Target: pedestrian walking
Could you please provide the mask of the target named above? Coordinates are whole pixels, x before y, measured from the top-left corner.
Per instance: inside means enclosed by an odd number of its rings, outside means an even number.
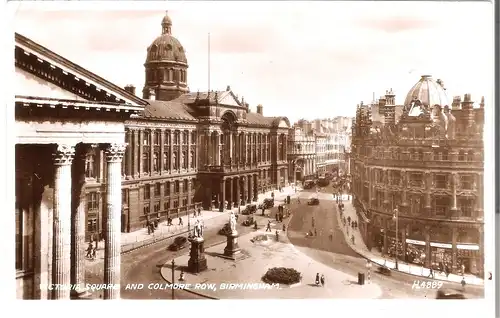
[[[86,258],[92,258],[93,245],[92,242],[89,242],[88,246],[86,250],[87,254],[86,253]]]
[[[434,272],[432,268],[432,266],[429,270],[429,274],[428,277],[432,277],[434,280]]]
[[[320,281],[322,287],[324,287],[325,283],[325,278],[324,274],[321,274]]]
[[[462,290],[465,291],[465,287],[466,283],[464,276],[462,276],[461,284],[462,286]]]
[[[258,228],[257,221],[254,221],[254,229],[257,230]]]
[[[92,259],[95,260],[96,258],[97,245],[94,245],[92,251]]]
[[[179,217],[179,224],[177,224],[182,226],[183,225],[183,221],[181,217]]]
[[[284,223],[282,227],[283,232],[287,231],[286,230],[286,226]]]
[[[201,208],[198,208],[198,216],[201,216]]]
[[[267,231],[271,232],[271,222],[272,221],[268,220],[267,228],[266,229],[266,233]]]
[[[314,228],[314,236],[317,236],[317,230],[318,229]]]
[[[463,263],[461,266],[461,271],[463,277],[465,274],[465,266]]]
[[[279,234],[278,230],[275,231],[276,241],[279,241]]]
[[[321,274],[317,273],[315,278],[315,282],[316,286],[319,286],[320,282],[320,275]]]

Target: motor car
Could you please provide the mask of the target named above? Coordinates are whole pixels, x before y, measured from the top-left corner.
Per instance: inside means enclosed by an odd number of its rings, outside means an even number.
[[[257,210],[257,206],[255,204],[251,204],[247,206],[242,212],[243,215],[247,215],[255,213]]]
[[[304,183],[304,189],[310,189],[314,187],[315,186],[315,182],[312,180],[306,180]]]
[[[317,183],[320,187],[324,187],[328,186],[330,182],[329,179],[328,179],[324,177],[320,177],[317,182]]]
[[[391,276],[391,272],[390,268],[389,268],[386,266],[382,266],[378,267],[378,272],[383,275],[387,276]]]
[[[230,225],[231,224],[227,223],[219,230],[218,234],[221,235],[226,235],[230,234],[231,230]]]
[[[186,237],[184,236],[179,236],[174,239],[173,243],[168,246],[169,250],[173,251],[177,251],[182,249],[186,247],[188,241]]]
[[[318,205],[319,203],[319,199],[316,197],[311,197],[310,199],[309,197],[308,204],[309,205]]]
[[[250,216],[241,224],[245,226],[250,226],[254,224],[254,220],[255,221],[253,216]]]
[[[466,298],[463,294],[456,290],[452,289],[439,289],[436,294],[436,299],[466,299]]]

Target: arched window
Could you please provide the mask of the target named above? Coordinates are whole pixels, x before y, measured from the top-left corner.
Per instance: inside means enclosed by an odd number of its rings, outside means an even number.
[[[188,191],[188,181],[186,178],[183,182],[183,191],[186,192]]]
[[[146,153],[143,153],[142,164],[143,162],[143,172],[145,173],[149,173],[150,171],[150,156],[148,152],[144,152]]]
[[[461,150],[462,151],[459,151],[458,157],[458,161],[465,161],[466,157],[465,159],[465,152]]]

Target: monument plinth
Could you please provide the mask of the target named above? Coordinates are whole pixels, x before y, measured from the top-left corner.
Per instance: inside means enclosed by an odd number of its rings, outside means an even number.
[[[192,273],[198,273],[203,271],[207,269],[207,262],[204,251],[204,241],[203,237],[192,237],[190,240],[191,243],[190,258],[188,262],[188,271]]]
[[[224,256],[234,259],[235,259],[241,254],[241,250],[238,245],[238,241],[237,239],[239,235],[237,231],[233,230],[227,234],[227,244],[224,250]]]

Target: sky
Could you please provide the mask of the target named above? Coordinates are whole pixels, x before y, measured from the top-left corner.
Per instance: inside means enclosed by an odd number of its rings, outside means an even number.
[[[161,34],[161,22],[166,9],[173,22],[172,33],[182,44],[186,51],[189,65],[188,84],[191,91],[206,91],[208,87],[208,33],[210,33],[210,89],[224,91],[228,84],[239,97],[243,96],[253,110],[257,104],[263,104],[264,116],[286,116],[293,122],[299,119],[328,118],[338,116],[354,116],[357,103],[368,103],[384,94],[391,87],[396,95],[396,103],[401,104],[412,86],[426,73],[444,81],[449,97],[470,93],[475,101],[485,96],[486,103],[492,105],[493,93],[493,7],[491,3],[459,2],[252,2],[139,2],[73,2],[43,3],[39,1],[29,3],[9,3],[13,18],[13,29],[81,66],[122,87],[130,83],[137,87],[136,93],[140,95],[144,84],[144,65],[147,47]]]

